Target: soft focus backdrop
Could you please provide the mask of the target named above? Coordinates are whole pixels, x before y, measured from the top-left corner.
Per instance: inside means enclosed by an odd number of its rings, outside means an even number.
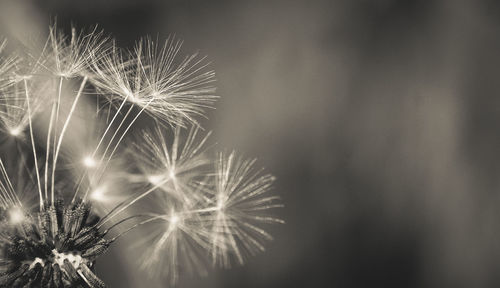
[[[499,287],[500,283],[500,136],[500,6],[497,1],[457,0],[420,1],[367,0],[339,1],[211,1],[53,0],[49,1],[3,0],[0,4],[0,33],[21,43],[31,41],[27,36],[47,33],[50,20],[57,16],[57,24],[67,29],[72,23],[81,28],[97,25],[115,37],[120,45],[130,48],[139,37],[147,35],[164,39],[173,34],[185,41],[183,53],[199,51],[208,57],[217,73],[218,94],[222,97],[204,125],[214,131],[214,137],[221,147],[233,148],[253,157],[278,177],[275,189],[287,206],[279,212],[288,224],[271,228],[275,241],[267,245],[267,252],[249,259],[246,265],[228,270],[215,269],[206,277],[184,275],[178,287]],[[154,282],[136,268],[132,260],[116,245],[99,264],[98,272],[111,287],[165,287],[167,282]]]

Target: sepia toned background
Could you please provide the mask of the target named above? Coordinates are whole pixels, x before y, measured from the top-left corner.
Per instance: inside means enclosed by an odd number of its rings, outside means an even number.
[[[207,55],[217,73],[219,102],[204,124],[220,145],[259,159],[259,163],[278,177],[275,189],[287,207],[278,213],[288,224],[270,228],[275,240],[267,245],[267,251],[230,270],[213,269],[207,277],[183,275],[178,287],[498,287],[500,283],[500,84],[500,5],[495,1],[438,0],[434,1],[359,0],[347,1],[255,1],[65,0],[1,0],[0,5],[0,34],[20,43],[30,41],[29,35],[47,33],[49,23],[56,17],[59,26],[67,28],[72,24],[82,28],[96,25],[115,37],[121,46],[131,47],[138,38],[147,35],[164,39],[173,34],[184,41],[183,52]],[[117,245],[98,264],[98,273],[110,287],[166,287],[168,282],[151,281]]]

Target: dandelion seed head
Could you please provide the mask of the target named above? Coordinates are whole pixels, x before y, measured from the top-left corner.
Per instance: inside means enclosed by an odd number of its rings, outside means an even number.
[[[15,229],[3,230],[2,233],[8,233],[10,239],[2,244],[2,251],[12,251],[2,255],[2,265],[9,265],[19,269],[7,273],[8,277],[1,277],[0,282],[1,287],[15,287],[21,283],[25,284],[31,283],[27,286],[47,287],[47,281],[52,281],[61,287],[63,282],[73,285],[85,281],[91,281],[93,287],[104,287],[104,283],[93,273],[93,264],[96,258],[106,251],[109,244],[100,232],[93,227],[91,210],[89,206],[82,203],[75,203],[76,205],[65,207],[63,202],[58,201],[58,205],[41,211],[33,215],[25,215],[26,218],[31,217],[39,220],[31,221],[29,225],[20,225],[16,222]],[[42,272],[46,277],[32,277],[31,275],[42,275]],[[24,221],[18,219],[16,214],[16,221]]]
[[[244,256],[264,250],[263,242],[272,238],[260,225],[282,222],[267,211],[281,206],[278,197],[269,194],[274,178],[254,168],[255,161],[242,159],[234,153],[213,155],[207,144],[210,133],[205,133],[198,122],[207,108],[212,108],[217,98],[213,84],[215,74],[198,54],[180,58],[181,41],[169,38],[163,46],[148,39],[140,40],[132,51],[120,49],[100,32],[78,33],[74,28],[68,36],[52,26],[43,50],[35,52],[30,51],[19,57],[0,57],[0,133],[15,137],[16,146],[12,154],[21,169],[6,165],[0,158],[0,213],[2,229],[0,240],[1,287],[22,286],[44,287],[52,283],[55,287],[85,285],[92,287],[106,287],[94,272],[94,264],[112,243],[132,230],[147,231],[132,239],[131,249],[140,253],[138,266],[159,277],[168,277],[171,284],[175,284],[179,278],[179,267],[188,272],[204,274],[207,260],[226,267],[235,259],[240,263],[244,263]],[[19,268],[7,271],[2,266]],[[0,45],[0,54],[5,45],[3,41]]]

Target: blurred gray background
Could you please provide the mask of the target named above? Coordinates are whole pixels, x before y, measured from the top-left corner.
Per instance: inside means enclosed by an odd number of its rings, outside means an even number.
[[[131,48],[136,39],[147,34],[164,39],[172,34],[185,41],[183,53],[198,51],[208,57],[217,73],[218,94],[222,97],[204,126],[215,131],[214,137],[221,147],[233,148],[260,159],[260,163],[277,176],[276,192],[283,197],[286,207],[279,212],[288,224],[270,228],[276,240],[267,245],[267,252],[249,259],[246,265],[228,270],[215,269],[206,277],[184,275],[178,287],[500,287],[500,281],[500,93],[500,5],[497,1],[449,0],[427,1],[364,0],[340,1],[139,1],[123,0],[49,1],[5,0],[0,2],[0,33],[24,42],[30,33],[46,33],[50,21],[55,15],[60,26],[88,27],[96,24],[115,37],[120,45]],[[115,246],[99,264],[99,273],[111,287],[166,287],[167,283],[151,281]]]

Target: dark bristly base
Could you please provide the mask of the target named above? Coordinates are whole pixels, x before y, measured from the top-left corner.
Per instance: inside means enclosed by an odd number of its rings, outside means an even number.
[[[52,206],[47,205],[44,210],[34,215],[24,215],[23,220],[17,223],[10,223],[5,210],[2,214],[2,229],[0,233],[1,253],[0,287],[105,287],[104,283],[95,275],[93,267],[96,258],[107,250],[109,243],[95,227],[99,218],[91,213],[90,206],[80,201],[66,206],[61,199]]]

